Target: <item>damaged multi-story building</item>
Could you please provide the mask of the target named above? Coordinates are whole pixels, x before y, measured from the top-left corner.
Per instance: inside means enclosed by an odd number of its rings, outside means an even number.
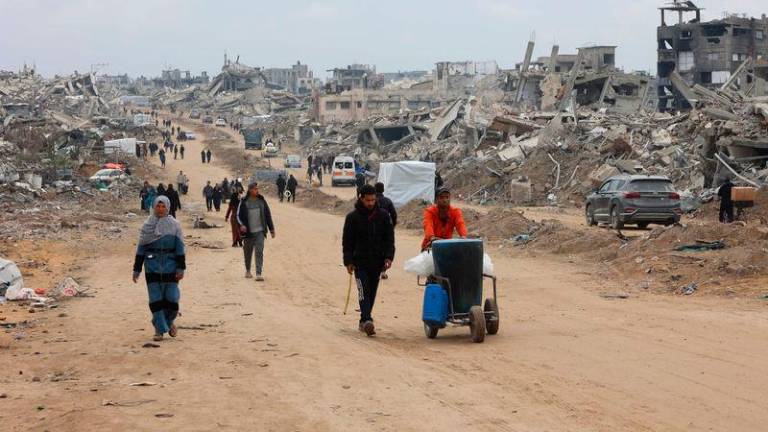
[[[758,18],[736,15],[728,15],[721,19],[702,22],[702,9],[692,1],[676,0],[660,8],[661,22],[657,30],[658,54],[658,81],[657,90],[659,111],[688,110],[697,96],[688,88],[720,89],[735,85],[745,94],[756,95],[765,95],[768,66],[768,20],[765,14]],[[677,16],[677,24],[669,24],[669,15]]]
[[[317,87],[317,80],[313,77],[313,72],[308,65],[298,62],[289,68],[265,68],[262,71],[267,80],[268,85],[289,91],[295,94],[307,94]]]
[[[579,48],[576,54],[561,54],[557,45],[553,46],[549,56],[543,56],[533,60],[534,41],[529,41],[523,62],[517,64],[514,70],[505,72],[503,77],[506,94],[505,102],[522,110],[560,110],[566,108],[571,101],[580,106],[626,113],[635,112],[648,107],[653,95],[651,87],[653,80],[650,74],[639,72],[627,73],[616,67],[616,46],[592,46]]]
[[[376,67],[372,65],[362,64],[349,65],[345,68],[336,68],[326,71],[332,73],[332,77],[327,82],[325,86],[326,93],[339,93],[355,89],[377,89],[382,87],[384,83],[383,77],[376,72]]]

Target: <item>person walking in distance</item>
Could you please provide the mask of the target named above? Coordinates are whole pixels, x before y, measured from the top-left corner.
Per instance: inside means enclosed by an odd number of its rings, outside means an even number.
[[[361,190],[354,210],[346,216],[342,237],[343,262],[349,274],[354,274],[357,283],[360,311],[359,330],[370,336],[376,334],[372,315],[381,273],[391,267],[395,252],[394,228],[388,212],[378,207],[375,188],[370,185],[365,185]]]
[[[183,160],[184,158],[185,148],[184,144],[181,144],[179,147],[179,151],[181,159]]]
[[[213,207],[213,197],[214,189],[211,185],[210,181],[207,181],[206,185],[203,190],[203,195],[205,199],[206,203],[207,211],[212,211]]]
[[[212,198],[214,207],[216,212],[220,212],[221,205],[223,198],[223,191],[220,185],[221,184],[216,184],[213,189],[213,193]]]
[[[377,182],[374,187],[376,192],[376,196],[377,202],[378,207],[386,211],[390,216],[392,222],[393,228],[397,226],[397,212],[395,207],[392,201],[384,195],[385,188],[383,183]],[[381,279],[388,279],[388,276],[385,269],[381,274]]]
[[[732,194],[733,184],[729,178],[726,178],[725,180],[718,190],[718,195],[720,199],[719,220],[722,223],[730,223],[734,221],[734,206],[732,198]]]
[[[150,310],[152,314],[152,322],[154,329],[154,341],[161,341],[165,333],[175,338],[177,334],[177,329],[174,323],[178,313],[180,296],[179,283],[183,278],[186,267],[185,256],[185,249],[181,227],[178,221],[167,215],[171,203],[167,197],[159,196],[155,200],[149,217],[140,230],[138,245],[134,262],[132,280],[137,283],[143,266],[147,284]]]
[[[148,204],[152,204],[147,202],[147,198],[149,195],[151,186],[150,186],[148,181],[144,181],[143,186],[139,193],[141,208],[142,211],[146,211],[148,212],[150,208]]]
[[[187,176],[182,172],[184,171],[179,171],[179,174],[178,174],[176,179],[178,191],[181,193],[184,193],[184,189],[187,184],[188,180]]]
[[[204,165],[206,162],[206,157],[205,150],[201,150],[201,160]]]
[[[164,149],[160,149],[159,154],[159,159],[161,163],[161,167],[164,168],[165,168],[166,162],[166,153]]]
[[[237,221],[237,213],[241,199],[240,198],[240,192],[236,189],[231,193],[227,211],[224,219],[229,222],[231,226],[232,236],[232,247],[242,246],[242,238],[240,232],[239,225]]]
[[[179,151],[178,146],[174,146],[173,149],[174,156],[174,160],[178,159],[178,155]]]
[[[170,200],[169,214],[174,218],[176,218],[176,212],[181,209],[180,197],[176,189],[174,189],[173,184],[169,183],[165,193],[165,196]]]
[[[212,154],[210,149],[209,148],[206,152],[206,162],[208,163],[212,162],[211,161]]]
[[[278,177],[276,181],[276,185],[278,194],[279,202],[283,202],[284,198],[284,194],[286,187],[286,180],[283,174],[281,173]]]
[[[247,196],[240,201],[237,216],[241,234],[244,238],[243,243],[245,266],[246,269],[245,278],[252,278],[251,269],[251,259],[255,253],[256,275],[256,281],[263,281],[262,273],[263,269],[264,251],[267,230],[273,239],[275,236],[275,230],[270,209],[266,200],[259,192],[258,183],[253,183],[248,187]]]
[[[286,186],[290,194],[288,198],[288,202],[291,202],[292,199],[295,204],[296,194],[296,189],[298,185],[298,183],[294,176],[290,174],[286,184]]]

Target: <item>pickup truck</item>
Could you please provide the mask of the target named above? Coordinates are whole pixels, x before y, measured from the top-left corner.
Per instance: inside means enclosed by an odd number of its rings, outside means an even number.
[[[278,150],[277,146],[273,143],[269,142],[264,146],[263,157],[267,158],[270,157],[274,157],[278,155]]]

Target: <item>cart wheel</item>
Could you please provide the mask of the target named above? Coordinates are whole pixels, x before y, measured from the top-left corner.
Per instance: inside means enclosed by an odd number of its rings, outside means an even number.
[[[486,331],[486,323],[484,313],[480,306],[471,306],[469,313],[470,329],[473,342],[478,343],[483,342],[485,337]]]
[[[484,306],[484,312],[493,312],[493,317],[496,319],[490,320],[486,315],[486,330],[489,335],[494,335],[498,333],[499,327],[499,313],[497,304],[494,298],[486,298]]]
[[[431,326],[426,323],[424,323],[424,328],[425,334],[427,338],[432,339],[436,338],[437,335],[440,328]]]

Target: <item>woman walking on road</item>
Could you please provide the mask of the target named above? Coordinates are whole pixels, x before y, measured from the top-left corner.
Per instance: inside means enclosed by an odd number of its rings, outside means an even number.
[[[154,341],[161,341],[166,332],[173,338],[177,335],[177,329],[174,323],[178,313],[180,294],[178,283],[183,278],[186,267],[185,260],[185,250],[181,226],[173,217],[169,217],[170,201],[166,196],[158,196],[154,201],[150,215],[140,230],[138,245],[133,270],[132,282],[137,283],[143,266],[148,289],[149,301],[149,307],[152,314],[152,323],[155,329]]]
[[[216,211],[216,212],[220,212],[221,205],[223,198],[223,191],[220,185],[216,184],[213,189],[212,199],[213,201],[213,205]]]
[[[234,190],[231,195],[230,198],[227,212],[225,216],[225,220],[230,222],[232,235],[232,247],[242,247],[242,239],[240,233],[239,225],[237,221],[237,214],[240,201],[240,193],[238,190]]]

